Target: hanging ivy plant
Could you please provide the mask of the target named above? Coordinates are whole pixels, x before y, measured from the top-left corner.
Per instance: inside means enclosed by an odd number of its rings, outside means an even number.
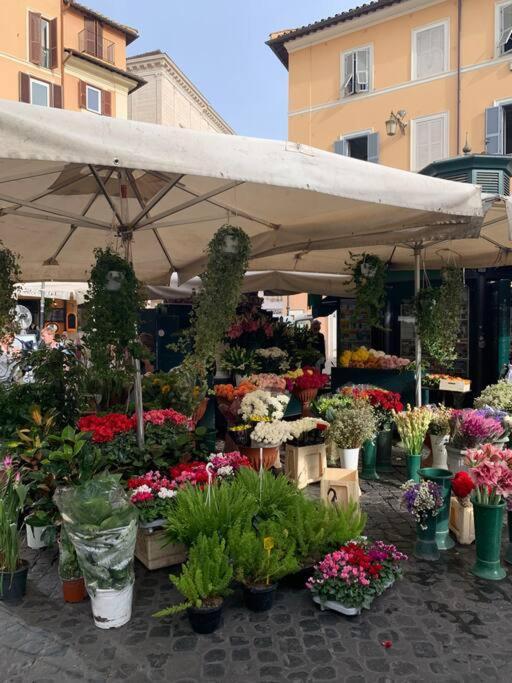
[[[15,311],[16,302],[15,293],[15,287],[20,275],[20,270],[18,256],[9,249],[3,246],[0,240],[0,338],[16,332]]]
[[[110,248],[102,249],[95,249],[96,262],[91,271],[85,303],[86,321],[84,325],[84,340],[91,353],[91,359],[96,371],[107,374],[114,368],[122,368],[126,365],[127,357],[126,351],[130,350],[133,355],[138,355],[140,345],[135,342],[139,311],[144,303],[144,299],[140,282],[136,278],[132,265]]]
[[[240,228],[225,224],[216,233],[210,242],[207,249],[208,257],[207,269],[201,276],[203,286],[196,298],[194,304],[191,332],[195,356],[208,366],[212,363],[216,355],[218,348],[235,316],[240,297],[244,274],[247,269],[251,246],[249,236]]]
[[[415,298],[415,309],[417,332],[420,338],[423,350],[426,354],[443,366],[449,367],[457,357],[456,346],[459,334],[463,300],[465,292],[462,270],[455,267],[448,267],[442,270],[442,283],[439,287],[422,289]]]
[[[355,287],[355,297],[354,318],[366,316],[370,325],[377,327],[382,327],[382,320],[386,299],[385,285],[388,265],[376,255],[364,253],[360,255],[350,253],[350,260],[345,264],[351,272],[351,282]]]

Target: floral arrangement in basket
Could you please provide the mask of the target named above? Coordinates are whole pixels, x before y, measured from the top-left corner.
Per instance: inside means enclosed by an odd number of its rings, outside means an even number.
[[[464,450],[470,448],[475,448],[485,443],[496,441],[503,433],[503,428],[500,420],[480,414],[479,410],[471,409],[465,409],[461,410],[452,410],[450,421],[450,445],[458,449]]]
[[[329,426],[328,422],[321,419],[310,417],[306,417],[289,422],[289,429],[291,436],[291,444],[298,447],[323,443],[326,437],[326,431]]]
[[[421,453],[426,434],[428,430],[432,417],[432,412],[427,406],[411,408],[408,404],[406,410],[401,412],[392,412],[400,437],[409,455],[417,455]]]
[[[373,542],[363,539],[347,543],[334,552],[326,555],[322,561],[315,566],[314,575],[307,581],[306,586],[321,605],[331,602],[338,603],[345,607],[359,610],[370,607],[373,599],[383,593],[402,573],[401,563],[408,558],[393,545],[387,545],[380,541]]]
[[[451,489],[461,506],[468,507],[471,505],[470,497],[475,487],[473,480],[469,473],[465,471],[460,471],[455,474],[452,480]]]
[[[383,351],[379,351],[362,346],[353,351],[347,350],[343,351],[340,357],[340,363],[341,367],[371,368],[372,369],[403,369],[410,364],[410,360],[392,355],[385,354]]]
[[[297,396],[300,392],[323,388],[329,381],[329,376],[316,368],[305,366],[289,373],[285,374],[287,391],[293,391]]]
[[[471,449],[466,452],[465,463],[469,469],[469,474],[474,484],[474,499],[479,503],[493,505],[499,504],[506,498],[512,494],[512,450],[500,448],[487,443],[479,449]]]
[[[443,499],[441,487],[437,483],[430,481],[421,481],[419,484],[410,479],[400,487],[403,492],[402,499],[402,503],[406,508],[416,522],[422,529],[426,529],[428,518],[437,516],[443,505]]]
[[[374,409],[379,429],[389,428],[393,422],[393,411],[396,413],[403,411],[403,405],[401,401],[401,397],[399,393],[374,387],[353,386],[355,387],[344,387],[340,390],[342,394],[365,398]]]
[[[260,373],[258,374],[253,374],[249,377],[249,381],[258,389],[273,392],[282,392],[286,390],[286,380],[282,377],[274,373]]]
[[[259,390],[245,394],[241,402],[239,412],[244,422],[257,422],[267,418],[271,420],[281,420],[289,402],[289,396],[282,394],[272,395],[269,391]]]

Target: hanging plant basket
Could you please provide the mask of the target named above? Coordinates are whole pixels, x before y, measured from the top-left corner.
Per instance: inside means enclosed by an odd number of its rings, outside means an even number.
[[[382,328],[384,307],[386,302],[386,294],[385,290],[387,270],[388,266],[378,256],[365,253],[359,255],[350,253],[350,260],[345,264],[351,272],[351,282],[355,288],[355,297],[354,318],[366,317],[370,326]]]

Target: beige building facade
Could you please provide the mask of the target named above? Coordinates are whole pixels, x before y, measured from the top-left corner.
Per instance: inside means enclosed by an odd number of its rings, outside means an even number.
[[[128,103],[128,115],[130,119],[171,126],[229,134],[234,134],[233,130],[216,111],[198,89],[168,55],[160,50],[156,50],[127,58],[127,68],[130,73],[146,81],[146,86],[130,95]]]

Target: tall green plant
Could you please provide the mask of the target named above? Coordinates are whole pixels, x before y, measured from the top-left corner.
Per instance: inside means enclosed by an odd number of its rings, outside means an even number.
[[[208,246],[208,261],[206,271],[201,275],[203,287],[195,300],[191,331],[195,355],[206,364],[211,364],[215,359],[219,346],[226,334],[229,326],[235,317],[244,275],[247,268],[250,251],[250,239],[241,228],[225,225],[218,230]]]
[[[346,264],[352,274],[351,282],[355,288],[355,299],[354,317],[366,316],[369,324],[378,327],[382,327],[383,317],[383,312],[386,300],[385,286],[388,265],[376,255],[364,253],[360,255],[350,253],[350,260]]]
[[[185,598],[184,602],[164,609],[154,614],[155,617],[166,617],[180,612],[191,607],[216,607],[230,591],[229,587],[233,574],[233,570],[226,552],[226,541],[213,534],[210,538],[201,533],[190,549],[188,559],[182,570],[181,575],[169,575],[171,581]]]
[[[96,262],[91,271],[88,292],[85,299],[86,321],[84,325],[84,340],[91,353],[91,360],[96,370],[107,376],[112,368],[124,368],[126,364],[126,352],[129,348],[135,356],[142,353],[142,345],[134,343],[139,315],[139,309],[143,306],[144,300],[141,284],[136,277],[132,265],[109,247],[105,249],[95,249]]]
[[[275,477],[272,473],[265,471],[260,474],[252,469],[248,468],[241,468],[232,486],[240,490],[242,495],[249,496],[252,500],[256,501],[258,518],[265,520],[285,520],[293,506],[295,500],[303,494],[284,476]]]
[[[0,339],[17,331],[14,312],[16,304],[15,291],[15,287],[20,275],[20,270],[18,258],[9,248],[3,246],[0,240]]]

